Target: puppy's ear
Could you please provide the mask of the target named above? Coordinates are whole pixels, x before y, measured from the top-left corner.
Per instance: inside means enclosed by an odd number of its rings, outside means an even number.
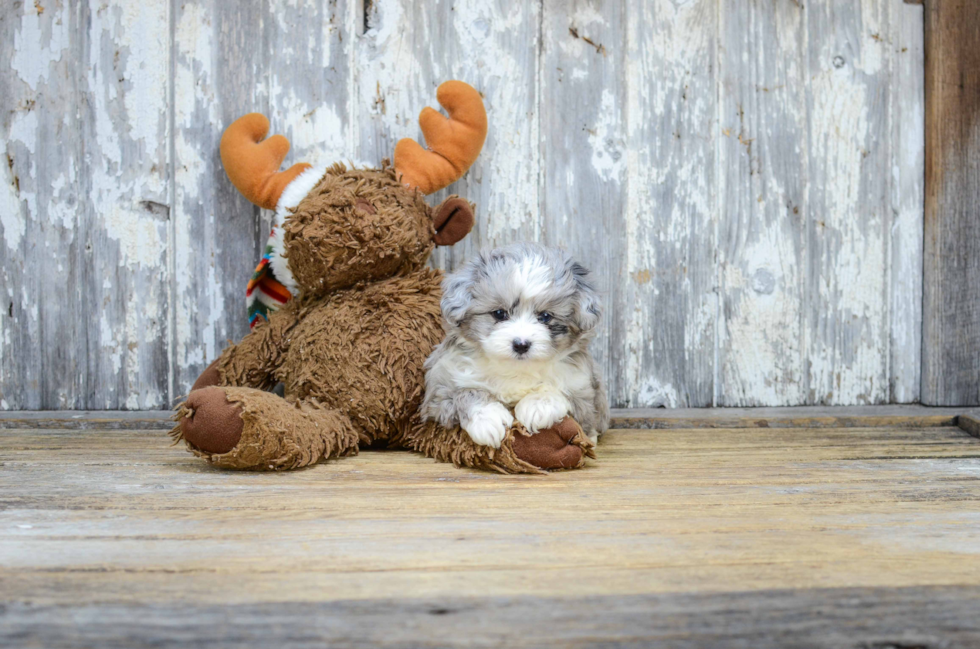
[[[452,326],[458,327],[465,318],[473,299],[470,289],[473,283],[475,275],[475,268],[480,258],[466,264],[445,278],[442,285],[443,293],[441,304],[443,316]]]
[[[576,319],[581,332],[588,332],[595,328],[600,319],[601,313],[600,301],[597,293],[591,284],[585,279],[589,273],[588,269],[576,262],[571,265],[571,271],[575,280],[576,288]]]

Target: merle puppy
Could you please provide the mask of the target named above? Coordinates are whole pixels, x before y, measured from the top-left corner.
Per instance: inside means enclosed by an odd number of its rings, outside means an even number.
[[[570,414],[594,443],[608,426],[609,412],[606,394],[595,362],[587,348],[600,318],[597,293],[585,279],[589,272],[563,251],[526,242],[481,253],[443,281],[442,313],[447,323],[447,336],[426,361],[426,393],[422,408],[423,417],[447,427],[460,425],[477,444],[498,447],[516,418],[531,433],[550,427]]]

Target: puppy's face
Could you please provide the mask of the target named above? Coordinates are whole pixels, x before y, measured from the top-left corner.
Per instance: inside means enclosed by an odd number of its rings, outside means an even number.
[[[481,348],[490,358],[519,362],[548,360],[574,345],[596,326],[599,316],[597,295],[585,279],[588,271],[573,261],[564,251],[548,249],[532,244],[514,244],[479,256],[447,279],[444,285],[443,313],[449,323],[457,328],[463,337]]]

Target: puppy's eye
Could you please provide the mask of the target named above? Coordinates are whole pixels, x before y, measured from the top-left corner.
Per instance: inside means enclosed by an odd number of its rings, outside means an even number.
[[[543,312],[538,315],[538,319],[542,324],[547,324],[554,318],[551,314],[547,312]]]
[[[491,312],[492,317],[498,322],[501,322],[509,319],[509,314],[504,309],[498,309]]]

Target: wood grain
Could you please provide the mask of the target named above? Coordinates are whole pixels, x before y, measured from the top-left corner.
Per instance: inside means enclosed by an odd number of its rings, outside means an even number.
[[[919,402],[921,381],[923,255],[923,229],[925,158],[925,91],[923,15],[921,6],[901,5],[890,4],[892,40],[887,50],[891,52],[891,74],[898,83],[892,82],[890,89],[891,184],[892,218],[889,245],[889,287],[888,310],[890,319],[889,400],[894,403]]]
[[[913,116],[922,113],[921,10],[891,2],[868,1],[812,4],[791,3],[745,8],[736,2],[723,8],[721,120],[721,203],[720,280],[722,303],[718,368],[720,383],[718,405],[752,406],[779,403],[841,404],[907,402],[918,399],[921,274],[921,200],[922,135]],[[891,175],[871,171],[888,167]]]
[[[171,182],[169,163],[170,126],[168,122],[170,37],[170,5],[160,2],[143,5],[121,0],[113,0],[96,4],[78,2],[81,43],[79,84],[86,89],[77,96],[83,172],[76,189],[80,203],[75,235],[85,243],[86,254],[77,262],[78,279],[74,287],[81,310],[66,312],[77,335],[76,349],[80,352],[75,371],[85,376],[87,385],[74,404],[61,403],[56,407],[140,409],[155,407],[167,398],[169,387],[169,339],[166,318],[171,311],[168,264]],[[62,354],[63,345],[52,340],[52,354]],[[36,269],[45,275],[49,266]]]
[[[941,408],[912,405],[890,405],[886,406],[812,406],[765,408],[612,409],[612,428],[625,429],[757,428],[849,428],[889,427],[907,429],[957,425],[970,432],[969,422],[977,413],[963,408]],[[169,430],[172,426],[173,411],[106,412],[102,411],[0,411],[0,428],[112,430]]]
[[[717,297],[715,293],[716,207],[711,199],[716,184],[717,28],[717,3],[703,0],[679,4],[666,0],[638,0],[627,4],[627,142],[627,166],[631,172],[626,191],[626,251],[627,275],[619,278],[626,286],[624,303],[613,308],[626,319],[625,366],[618,369],[625,377],[625,391],[613,396],[615,406],[710,406],[714,400]]]
[[[671,649],[731,648],[778,649],[797,647],[836,649],[843,647],[905,648],[970,647],[980,643],[980,631],[974,613],[980,602],[980,587],[855,588],[796,591],[779,590],[724,593],[542,598],[520,597],[421,598],[413,601],[397,600],[285,603],[227,606],[174,604],[156,607],[150,620],[141,606],[119,603],[83,607],[70,619],[59,606],[12,605],[6,614],[15,620],[6,634],[0,626],[0,641],[11,647],[23,646],[25,640],[52,649],[89,644],[110,648],[185,647],[192,643],[213,648],[285,646],[296,647],[540,647],[551,646],[600,647],[663,647]]]
[[[3,291],[0,321],[0,408],[78,407],[80,383],[88,377],[84,369],[74,366],[85,358],[85,350],[80,349],[89,319],[77,331],[69,313],[82,307],[72,286],[79,282],[86,241],[76,237],[78,200],[74,192],[82,174],[78,115],[63,112],[78,98],[74,82],[81,74],[78,65],[82,44],[78,42],[78,11],[66,4],[41,15],[24,7],[0,14],[0,60],[0,119],[5,157],[0,162],[0,220],[4,243],[0,248],[0,274]],[[38,160],[51,162],[52,170]],[[62,345],[60,354],[52,351]]]
[[[0,641],[6,646],[65,646],[74,636],[96,646],[193,644],[268,645],[270,637],[300,643],[331,636],[340,645],[385,636],[395,646],[423,646],[449,639],[462,646],[537,646],[547,637],[584,645],[643,642],[666,634],[682,646],[720,646],[709,639],[755,638],[748,646],[774,646],[794,633],[812,634],[813,646],[832,646],[837,637],[919,641],[942,647],[975,634],[979,571],[975,504],[979,499],[980,443],[955,426],[920,429],[866,428],[612,431],[599,446],[599,459],[584,470],[547,476],[502,476],[453,468],[406,452],[375,451],[285,475],[216,471],[150,431],[0,430]],[[445,635],[458,624],[467,633]]]
[[[741,428],[841,428],[860,427],[921,428],[958,425],[960,417],[969,412],[962,408],[938,408],[913,405],[890,405],[886,406],[810,406],[769,408],[665,409],[613,409],[612,414],[612,426],[616,428],[635,429]]]
[[[5,302],[0,321],[3,375],[0,385],[0,406],[35,408],[144,408],[162,405],[168,394],[168,277],[166,257],[169,219],[168,120],[169,5],[163,1],[140,5],[125,2],[83,3],[54,3],[46,10],[31,3],[16,3],[14,12],[4,12],[2,116],[6,151],[0,202],[5,243],[0,261],[4,269]]]
[[[717,367],[719,378],[716,406],[743,406],[810,403],[807,392],[805,279],[808,178],[805,152],[808,148],[807,71],[807,10],[798,3],[750,4],[734,1],[723,3],[719,66],[722,74],[720,102],[719,174],[719,288],[721,304]]]
[[[963,430],[975,437],[980,438],[980,414],[975,413],[973,414],[960,415],[957,419],[957,425]]]
[[[548,245],[563,247],[591,272],[590,281],[600,293],[606,325],[601,327],[592,349],[607,381],[607,391],[617,395],[625,392],[625,375],[617,370],[625,365],[627,329],[622,308],[625,296],[626,261],[623,255],[612,255],[609,251],[627,249],[625,205],[624,197],[627,178],[626,102],[625,41],[626,10],[622,5],[588,1],[549,0],[543,4],[540,97],[541,120],[544,125],[562,124],[562,128],[542,128],[543,150],[552,154],[543,157],[541,200],[542,238]]]
[[[0,411],[0,428],[35,429],[125,430],[170,430],[173,426],[173,411],[117,411],[113,412],[99,411]]]
[[[428,198],[433,206],[451,194],[458,194],[477,204],[475,230],[454,248],[436,250],[434,265],[450,270],[483,247],[492,247],[519,240],[538,240],[541,230],[539,195],[540,127],[537,92],[540,40],[540,8],[538,3],[476,0],[420,2],[407,0],[378,0],[365,4],[365,31],[356,46],[354,116],[355,140],[360,158],[373,165],[392,155],[396,141],[407,136],[425,143],[416,119],[425,105],[440,109],[435,97],[438,84],[450,78],[464,79],[482,94],[490,126],[481,155],[464,178]]]
[[[980,20],[973,3],[962,0],[925,3],[926,51],[926,83],[925,132],[926,144],[925,244],[923,300],[922,402],[935,405],[974,405],[980,403],[980,220],[976,216],[980,199]]]
[[[808,39],[806,73],[814,80],[807,88],[809,143],[806,156],[811,187],[807,198],[806,246],[806,339],[804,348],[807,366],[807,402],[833,405],[886,403],[889,399],[888,356],[889,330],[887,249],[892,213],[888,174],[879,172],[891,163],[887,76],[892,39],[888,17],[890,7],[905,8],[889,1],[864,0],[858,3],[836,0],[808,5]]]
[[[596,349],[616,407],[768,406],[915,402],[921,385],[973,381],[973,387],[937,404],[980,400],[971,325],[977,296],[951,299],[936,292],[947,276],[967,285],[976,264],[952,247],[977,238],[936,231],[928,247],[935,262],[926,310],[935,314],[922,349],[923,74],[922,7],[889,0],[745,3],[726,0],[538,3],[392,0],[230,4],[209,0],[88,3],[72,2],[15,2],[0,18],[0,119],[5,151],[0,180],[0,409],[168,408],[227,343],[246,332],[242,291],[267,236],[270,217],[241,198],[222,172],[216,146],[223,127],[245,111],[262,110],[294,146],[288,161],[380,163],[400,137],[421,137],[416,116],[445,78],[467,79],[483,94],[492,127],[482,156],[463,179],[430,199],[434,203],[455,192],[477,203],[477,228],[463,243],[434,254],[434,265],[450,270],[481,248],[527,239],[563,245],[593,270],[607,307]],[[971,141],[966,122],[930,136],[946,142]],[[945,175],[949,195],[970,182],[973,166]],[[941,360],[935,350],[948,348],[947,360],[922,375],[922,359]],[[948,110],[964,104],[946,84]]]
[[[172,399],[186,393],[200,372],[220,353],[229,339],[237,340],[248,331],[244,302],[244,288],[259,258],[270,228],[260,217],[260,210],[239,194],[226,177],[217,152],[222,129],[245,112],[269,112],[269,63],[266,44],[268,23],[264,18],[264,2],[252,1],[231,5],[215,0],[196,0],[177,4],[173,36],[174,76],[173,99],[174,125],[174,211],[171,255],[173,304],[171,315],[172,359]],[[283,125],[275,120],[273,130]]]

